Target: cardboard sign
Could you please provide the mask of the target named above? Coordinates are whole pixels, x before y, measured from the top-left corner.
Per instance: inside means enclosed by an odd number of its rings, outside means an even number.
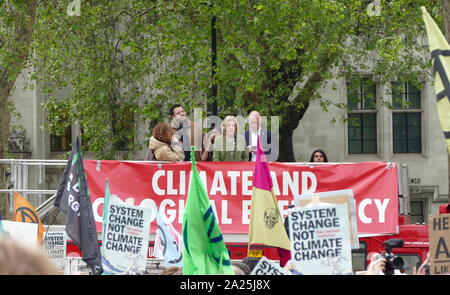
[[[314,206],[301,208],[297,207],[290,211],[289,216],[292,264],[295,270],[303,274],[312,275],[335,275],[352,274],[352,265],[351,244],[349,226],[348,209],[346,204],[332,204],[323,206]]]
[[[133,206],[121,203],[111,200],[109,205],[108,218],[106,226],[105,239],[102,246],[103,266],[106,272],[114,274],[137,274],[145,272],[148,248],[150,225],[150,218],[151,208]]]
[[[299,195],[295,197],[295,206],[303,207],[310,203],[311,203],[313,196],[317,196],[320,202],[336,204],[346,204],[349,214],[349,228],[351,240],[351,245],[352,249],[359,249],[359,243],[357,227],[356,210],[356,203],[351,189],[346,189],[348,190],[328,191],[329,192],[316,193],[313,195]]]
[[[271,260],[263,256],[258,262],[250,274],[251,275],[288,275],[289,273]]]
[[[27,247],[37,247],[37,243],[38,223],[32,223],[16,222],[12,221],[2,220],[3,230],[3,235],[8,235],[21,245]]]
[[[429,216],[429,230],[430,252],[430,270],[431,274],[450,274],[450,214],[443,214],[439,215]]]
[[[43,245],[49,257],[54,263],[58,269],[64,269],[65,265],[66,252],[67,244],[67,234],[63,231],[57,231],[53,232],[47,232],[44,236],[44,243]]]

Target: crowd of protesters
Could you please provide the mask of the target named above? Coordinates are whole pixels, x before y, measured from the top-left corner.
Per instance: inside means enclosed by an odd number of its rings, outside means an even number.
[[[250,112],[248,116],[249,129],[241,134],[237,118],[233,116],[226,116],[219,129],[213,128],[206,137],[200,126],[190,121],[181,105],[175,104],[170,109],[171,123],[159,123],[153,128],[151,137],[149,141],[149,151],[146,160],[169,161],[167,162],[189,161],[191,156],[190,145],[196,146],[194,155],[196,160],[207,161],[255,161],[258,135],[260,139],[260,143],[265,154],[269,156],[275,147],[271,145],[273,135],[270,131],[262,127],[260,114],[256,111]],[[57,275],[62,273],[58,271],[51,261],[39,247],[23,247],[8,237],[0,237],[0,275]],[[355,272],[356,275],[381,275],[385,273],[386,259],[379,253],[371,253],[366,271]],[[249,275],[257,264],[260,258],[254,257],[247,257],[240,261],[232,261],[232,267],[236,275]],[[301,275],[292,265],[291,254],[287,249],[278,248],[280,266],[290,274]],[[429,254],[427,258],[420,266],[412,268],[412,275],[429,275]],[[326,153],[320,149],[316,149],[311,154],[309,162],[329,162]],[[162,270],[160,275],[183,275],[181,267],[169,267]],[[288,236],[290,231],[287,216],[284,223]],[[193,139],[198,136],[205,140],[199,144]],[[394,274],[403,274],[398,271]]]
[[[0,237],[0,275],[62,275],[63,273],[57,269],[51,260],[45,253],[43,249],[39,247],[24,247],[16,241],[6,236]],[[355,272],[356,275],[383,275],[385,270],[386,261],[380,253],[375,253],[370,257],[370,262],[365,271]],[[247,257],[239,261],[232,261],[233,270],[236,275],[250,275],[253,270],[256,266],[260,258],[256,257]],[[430,263],[428,255],[426,260],[418,267],[412,268],[412,275],[429,275],[429,267]],[[167,267],[158,274],[163,275],[182,275],[182,267]],[[283,267],[289,273],[293,275],[301,275],[292,266],[290,259]],[[87,274],[80,271],[78,274]],[[399,271],[394,274],[402,274]]]
[[[386,270],[386,259],[379,253],[372,253],[370,261],[365,271],[359,271],[354,273],[354,275],[384,275]],[[233,261],[232,264],[235,275],[250,275],[258,263],[260,258],[256,257],[247,257],[239,261]],[[428,253],[427,259],[418,267],[413,267],[411,275],[430,275],[429,269],[430,263]],[[182,275],[182,268],[178,267],[169,267],[164,270],[159,274],[163,275]],[[289,274],[294,275],[302,275],[302,273],[297,271],[293,266],[291,259],[284,265],[283,269]],[[394,275],[403,275],[407,274],[398,270],[394,271]]]

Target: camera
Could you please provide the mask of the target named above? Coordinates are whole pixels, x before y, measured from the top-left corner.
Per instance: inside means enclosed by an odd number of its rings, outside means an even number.
[[[179,123],[179,125],[177,129],[176,130],[177,132],[183,129],[183,123]],[[180,138],[179,136],[179,141],[182,142],[183,142],[183,135],[182,132]]]
[[[399,269],[403,268],[404,262],[402,258],[392,253],[391,250],[394,248],[398,248],[403,247],[404,243],[404,241],[400,239],[390,239],[384,242],[385,253],[382,253],[382,257],[386,260],[384,275],[393,275],[395,269]]]

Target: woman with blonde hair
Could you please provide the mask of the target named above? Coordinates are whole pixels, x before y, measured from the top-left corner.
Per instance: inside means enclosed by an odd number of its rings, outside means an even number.
[[[159,123],[153,128],[152,132],[152,136],[149,143],[149,148],[154,154],[156,160],[161,161],[171,161],[169,162],[184,161],[184,152],[180,143],[178,139],[170,125],[166,123]]]
[[[248,160],[248,154],[246,150],[246,145],[245,138],[238,134],[238,123],[237,119],[233,116],[227,116],[222,123],[222,135],[216,137],[213,148],[213,161],[244,161]]]

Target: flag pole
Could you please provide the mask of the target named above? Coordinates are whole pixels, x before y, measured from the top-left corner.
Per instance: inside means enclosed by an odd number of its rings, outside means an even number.
[[[48,224],[47,229],[45,232],[44,240],[46,239],[48,232],[50,226],[53,225],[53,224],[55,221],[58,215],[61,210],[57,207],[55,207],[59,209],[58,210],[51,223],[52,224]]]

